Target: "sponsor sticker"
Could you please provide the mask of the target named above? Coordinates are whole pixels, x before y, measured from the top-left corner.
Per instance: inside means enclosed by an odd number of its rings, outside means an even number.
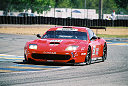
[[[56,52],[42,52],[45,54],[56,54]]]
[[[67,31],[78,31],[78,29],[68,28],[59,28],[56,30]]]

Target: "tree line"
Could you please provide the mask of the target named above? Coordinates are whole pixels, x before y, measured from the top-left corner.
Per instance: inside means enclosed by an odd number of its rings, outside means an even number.
[[[20,12],[24,10],[26,10],[26,11],[30,9],[33,11],[31,12],[43,13],[43,11],[51,10],[49,9],[52,8],[71,8],[86,9],[96,9],[98,14],[99,9],[99,0],[0,0],[0,10],[7,11],[20,11]],[[124,14],[128,14],[128,0],[103,0],[103,13],[105,14],[110,13],[108,14],[112,13],[113,10],[115,10],[115,12],[119,14],[120,13]]]

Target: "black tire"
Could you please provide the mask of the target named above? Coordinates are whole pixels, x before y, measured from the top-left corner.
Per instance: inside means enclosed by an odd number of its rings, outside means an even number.
[[[104,62],[107,58],[107,46],[105,42],[103,50],[102,62]]]
[[[91,47],[88,47],[87,55],[86,56],[85,61],[86,65],[90,65],[91,63]]]
[[[24,60],[27,61],[26,54],[24,54]]]
[[[25,53],[24,55],[24,59],[23,61],[24,63],[28,63],[28,64],[33,62],[28,59],[28,61]]]

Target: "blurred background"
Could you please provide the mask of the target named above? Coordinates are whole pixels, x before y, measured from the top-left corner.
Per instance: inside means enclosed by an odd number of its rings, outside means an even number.
[[[127,27],[128,25],[128,0],[0,0],[0,24],[48,24],[52,25],[77,26],[120,26]]]

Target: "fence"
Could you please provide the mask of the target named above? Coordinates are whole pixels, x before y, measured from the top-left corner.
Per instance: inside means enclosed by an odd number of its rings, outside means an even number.
[[[27,16],[29,17],[25,17],[9,16],[0,16],[0,24],[45,24],[56,25],[71,26],[84,26],[88,27],[93,26],[103,26],[107,27],[118,26],[128,27],[128,20],[104,20],[94,19],[92,20],[88,19],[84,19],[68,18],[61,18],[47,17],[39,16],[33,17]]]

